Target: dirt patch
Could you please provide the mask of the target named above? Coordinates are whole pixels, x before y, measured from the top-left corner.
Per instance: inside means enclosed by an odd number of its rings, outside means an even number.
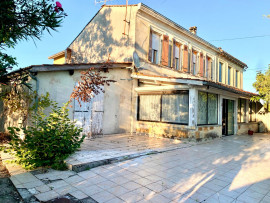
[[[16,189],[9,178],[10,175],[9,174],[7,170],[3,164],[2,161],[1,156],[0,158],[0,189],[1,187],[0,194],[0,202],[11,203],[23,202],[18,193]]]

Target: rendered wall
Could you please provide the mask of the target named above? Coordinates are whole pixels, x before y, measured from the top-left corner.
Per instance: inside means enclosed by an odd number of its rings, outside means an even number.
[[[100,62],[106,62],[109,56],[111,61],[118,62],[123,62],[132,61],[132,55],[134,50],[135,32],[135,17],[137,9],[137,6],[128,6],[127,15],[126,14],[126,6],[117,7],[103,6],[99,12],[92,20],[84,29],[69,47],[72,49],[72,63],[85,63],[89,62],[93,63]],[[127,17],[127,21],[131,23],[126,23],[126,29],[125,31],[126,35],[123,35],[124,31],[125,21],[125,14]]]
[[[103,73],[109,79],[117,81],[109,86],[105,86],[104,103],[103,130],[103,134],[112,134],[117,133],[130,132],[131,124],[131,89],[132,83],[128,70],[122,69],[110,69],[108,73]],[[70,75],[68,71],[59,71],[55,72],[39,72],[37,76],[39,83],[39,94],[46,94],[46,92],[50,92],[50,97],[61,105],[69,100],[71,94],[73,89],[76,82],[80,80],[80,71],[75,71],[74,75]],[[72,106],[70,109],[70,118],[73,119],[73,112],[74,110]]]
[[[150,15],[139,10],[137,15],[135,35],[135,47],[138,54],[143,61],[148,61],[149,43],[149,34],[151,29],[158,33],[162,35],[168,35],[170,40],[175,39],[182,44],[187,45],[189,50],[195,49],[200,52],[213,58],[214,71],[213,72],[214,77],[214,81],[218,81],[219,74],[218,72],[219,70],[218,65],[220,61],[224,63],[223,71],[222,76],[222,83],[228,84],[228,69],[229,65],[232,69],[231,74],[231,79],[234,79],[234,72],[237,70],[241,72],[244,70],[242,68],[221,56],[215,51],[196,40],[192,39],[179,31],[172,26],[165,23],[161,20],[159,20]],[[194,75],[173,70],[171,68],[164,66],[161,68],[155,65],[149,65],[149,63],[145,63],[143,67],[148,69],[157,75],[170,76],[176,77],[191,78],[199,78],[199,76],[194,76]],[[242,84],[243,80],[240,80],[240,76],[238,79],[239,83],[239,88],[243,88]],[[231,82],[231,86],[235,86],[235,84]]]

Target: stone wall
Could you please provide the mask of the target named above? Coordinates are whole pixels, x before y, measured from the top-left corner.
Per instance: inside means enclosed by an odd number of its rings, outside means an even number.
[[[137,121],[136,126],[136,133],[142,133],[150,135],[148,136],[161,137],[174,138],[178,139],[193,138],[197,139],[210,138],[221,137],[222,135],[222,127],[218,125],[205,126],[197,127],[196,128],[185,125],[171,124],[165,123],[151,122],[141,121]]]
[[[237,134],[240,135],[244,134],[248,134],[248,130],[251,130],[255,132],[258,132],[258,122],[252,122],[248,123],[238,123],[238,129]]]

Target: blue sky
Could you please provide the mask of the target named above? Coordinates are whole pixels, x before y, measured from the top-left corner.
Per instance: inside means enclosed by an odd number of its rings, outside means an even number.
[[[270,63],[270,19],[263,16],[264,15],[270,14],[270,0],[195,0],[191,1],[183,0],[129,0],[129,4],[135,4],[141,2],[145,4],[186,28],[193,26],[198,26],[198,35],[218,47],[222,47],[226,51],[247,64],[249,68],[244,74],[244,90],[255,92],[251,84],[255,81],[256,71],[266,69]],[[32,40],[20,42],[15,48],[8,50],[8,53],[16,57],[19,64],[17,68],[40,64],[49,64],[53,62],[47,58],[49,56],[65,49],[72,41],[95,14],[100,8],[102,4],[95,5],[95,0],[59,0],[68,15],[64,20],[62,27],[58,29],[58,32],[52,32],[52,36],[47,33],[43,36],[41,41],[36,41],[36,46]],[[263,35],[269,35],[265,37],[236,40],[223,40],[227,39],[255,36],[261,36]],[[107,4],[125,4],[126,0],[113,0]],[[221,40],[223,41],[213,41],[215,40]]]

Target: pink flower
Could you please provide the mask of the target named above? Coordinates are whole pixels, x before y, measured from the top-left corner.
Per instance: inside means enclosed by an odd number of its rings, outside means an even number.
[[[58,0],[56,3],[56,7],[61,8],[62,8],[62,6],[60,2]]]
[[[59,12],[60,11],[58,10],[63,11],[65,10],[63,9],[61,4],[58,0],[56,3],[55,9],[54,7],[55,12]]]

